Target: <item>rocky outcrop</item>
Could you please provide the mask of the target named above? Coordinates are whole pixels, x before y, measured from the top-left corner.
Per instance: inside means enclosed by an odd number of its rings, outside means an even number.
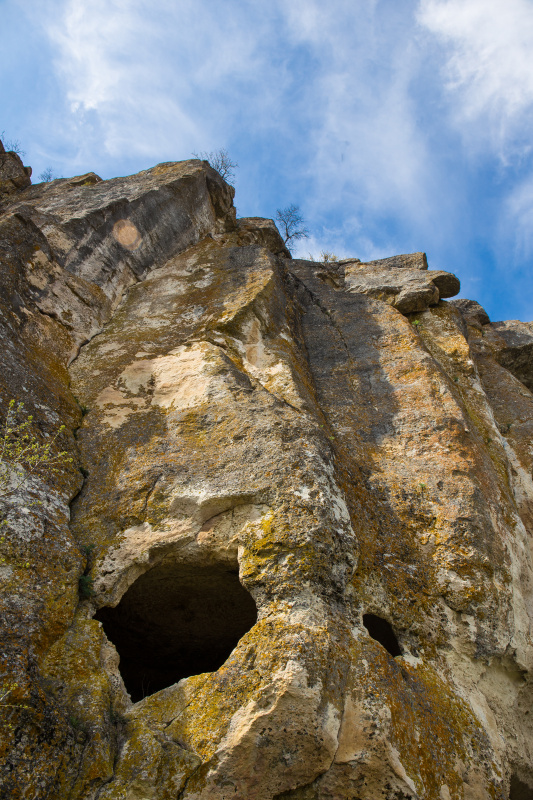
[[[21,158],[16,152],[10,151],[6,152],[2,142],[0,142],[0,199],[4,195],[10,195],[14,193],[19,189],[23,189],[31,185],[31,177],[32,171],[31,167],[24,167]]]
[[[510,321],[493,323],[490,329],[490,338],[494,353],[500,364],[508,370],[531,391],[533,391],[533,324],[514,320]]]
[[[340,262],[344,266],[345,282],[348,290],[355,293],[362,293],[383,301],[391,305],[403,314],[418,312],[435,305],[442,299],[452,297],[460,291],[460,284],[455,275],[442,271],[429,271],[425,253],[407,254],[370,262]]]
[[[101,181],[93,175],[26,188],[2,206],[3,397],[23,400],[47,436],[64,423],[61,444],[76,459],[53,484],[46,475],[33,479],[10,512],[0,568],[3,591],[2,680],[11,687],[2,735],[1,797],[86,800],[153,799],[362,800],[524,800],[533,790],[532,656],[532,454],[533,398],[525,376],[531,325],[491,323],[471,301],[444,301],[460,289],[456,276],[428,269],[424,253],[363,264],[355,259],[327,264],[290,258],[272,222],[258,219],[235,220],[231,190],[204,161],[164,164],[129,178]]]

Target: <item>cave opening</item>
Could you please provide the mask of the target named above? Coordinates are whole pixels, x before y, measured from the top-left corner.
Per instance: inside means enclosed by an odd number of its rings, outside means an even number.
[[[533,796],[533,789],[528,785],[520,780],[516,774],[511,775],[509,800],[530,800]]]
[[[219,669],[226,660],[241,638],[257,622],[257,609],[252,597],[239,581],[237,568],[232,569],[225,565],[199,566],[174,562],[164,562],[152,568],[137,579],[128,589],[116,607],[101,607],[94,616],[101,622],[107,637],[115,646],[120,657],[120,672],[133,702],[137,702],[143,698],[190,676]]]
[[[388,621],[376,615],[375,614],[363,614],[363,623],[370,636],[378,642],[388,651],[390,655],[394,657],[402,654],[402,650],[392,627]]]

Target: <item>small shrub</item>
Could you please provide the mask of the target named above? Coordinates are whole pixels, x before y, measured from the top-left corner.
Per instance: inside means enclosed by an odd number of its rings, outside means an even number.
[[[15,709],[19,710],[34,711],[31,707],[23,703],[10,702],[10,695],[20,688],[16,682],[4,681],[0,683],[0,712],[6,712]],[[12,731],[15,727],[13,723],[2,721],[2,730]]]
[[[6,516],[8,507],[15,498],[20,495],[32,476],[39,475],[45,480],[51,477],[73,460],[66,451],[57,451],[56,446],[57,439],[65,430],[65,425],[60,426],[54,436],[47,440],[37,436],[34,431],[32,415],[25,415],[23,402],[16,403],[13,398],[9,403],[3,430],[0,433],[0,517],[0,529],[7,524]],[[30,501],[30,505],[38,504],[38,501]]]
[[[94,596],[93,581],[92,577],[86,574],[82,574],[79,579],[79,594],[82,599],[89,599]]]
[[[81,548],[82,551],[88,559],[92,557],[94,550],[96,546],[94,543],[89,543],[91,544],[86,545]]]

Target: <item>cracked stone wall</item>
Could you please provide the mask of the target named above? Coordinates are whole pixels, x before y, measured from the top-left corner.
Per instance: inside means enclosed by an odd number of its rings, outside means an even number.
[[[54,482],[35,477],[8,513],[9,530],[0,543],[1,620],[0,675],[10,689],[1,727],[0,797],[34,800],[253,800],[524,800],[533,794],[532,646],[533,406],[533,324],[491,321],[475,301],[449,299],[460,291],[456,275],[429,269],[423,252],[366,263],[353,259],[327,264],[291,259],[271,220],[234,218],[233,191],[204,161],[163,164],[129,178],[102,181],[94,174],[32,186],[11,181],[0,203],[2,366],[0,377],[2,413],[11,396],[24,402],[45,437],[65,424],[60,443],[75,459]],[[154,692],[139,670],[152,657],[151,667],[165,686]],[[372,629],[389,631],[391,646]]]

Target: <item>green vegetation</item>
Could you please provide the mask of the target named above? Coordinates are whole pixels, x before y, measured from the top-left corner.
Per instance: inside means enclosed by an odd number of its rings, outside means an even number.
[[[11,694],[20,689],[19,685],[14,682],[4,681],[0,683],[0,711],[4,711],[9,709],[28,710],[32,710],[31,707],[23,703],[15,703],[9,702]],[[14,724],[2,722],[2,730],[10,730],[14,729]]]
[[[81,550],[86,558],[86,565],[83,574],[80,576],[78,586],[79,595],[81,599],[89,599],[94,595],[93,584],[93,580],[89,573],[92,566],[92,562],[94,551],[96,545],[92,543],[82,547]]]
[[[7,508],[21,493],[33,475],[38,475],[45,479],[51,478],[60,468],[73,461],[67,452],[57,450],[57,440],[66,428],[62,425],[51,438],[45,439],[34,432],[33,415],[25,415],[23,402],[16,403],[13,398],[9,404],[3,429],[0,434],[0,529],[7,524]],[[30,505],[39,502],[34,500]]]
[[[90,599],[94,595],[93,584],[93,580],[91,576],[86,574],[82,574],[79,579],[79,592],[80,598],[85,599]]]

